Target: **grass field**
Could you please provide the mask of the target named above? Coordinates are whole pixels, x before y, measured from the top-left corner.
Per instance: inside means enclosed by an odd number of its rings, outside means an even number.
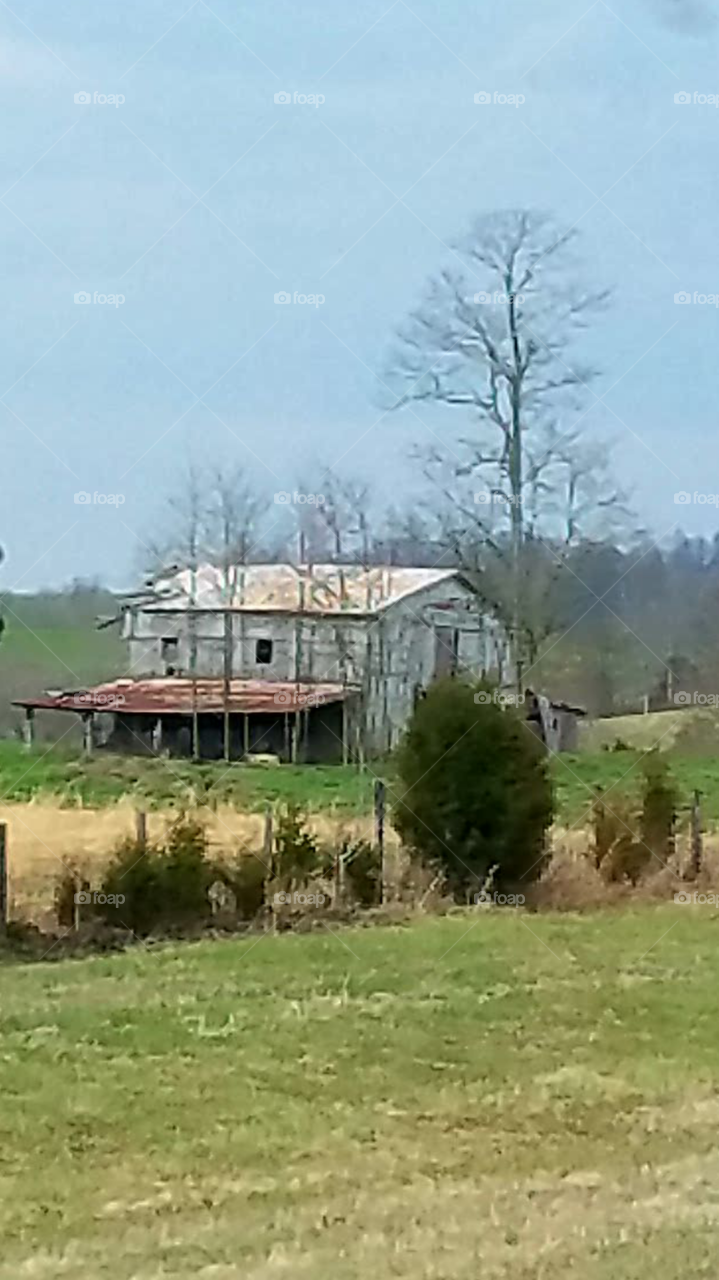
[[[489,912],[422,921],[408,928],[362,929],[172,946],[100,958],[0,968],[1,982],[0,1280],[156,1280],[300,1279],[523,1280],[681,1280],[715,1276],[719,1237],[719,1085],[715,1034],[719,1015],[719,920],[711,908],[671,906],[580,917]]]
[[[139,758],[98,753],[88,761],[72,749],[39,747],[29,754],[17,741],[0,741],[0,803],[22,803],[41,797],[55,797],[68,806],[102,807],[129,798],[149,808],[208,801],[258,813],[269,802],[294,801],[311,812],[333,811],[342,815],[358,815],[371,811],[375,775],[383,776],[393,786],[391,771],[384,762],[375,762],[363,772],[352,766],[248,766],[218,762],[195,765],[188,761]],[[586,813],[596,787],[612,791],[613,796],[637,794],[641,779],[639,765],[643,754],[640,750],[598,751],[555,757],[551,763],[557,794],[557,818],[561,823],[574,824]],[[672,748],[667,753],[684,805],[688,805],[695,788],[702,793],[705,818],[719,824],[719,750],[716,755],[689,755]]]

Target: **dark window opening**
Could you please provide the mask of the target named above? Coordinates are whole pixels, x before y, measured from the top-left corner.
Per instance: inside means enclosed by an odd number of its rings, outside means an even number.
[[[163,637],[161,640],[161,657],[163,661],[171,661],[177,657],[179,645],[178,638]]]
[[[265,665],[272,662],[273,646],[272,640],[264,638],[256,640],[256,645],[255,660],[257,664]]]

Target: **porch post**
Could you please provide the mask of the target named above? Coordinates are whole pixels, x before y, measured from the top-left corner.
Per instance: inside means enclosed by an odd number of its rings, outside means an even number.
[[[89,756],[93,753],[94,745],[94,712],[84,712],[82,716],[83,726],[83,747],[85,754]]]
[[[35,728],[34,718],[35,716],[35,709],[31,707],[25,707],[25,719],[22,727],[24,747],[29,750],[34,746]]]

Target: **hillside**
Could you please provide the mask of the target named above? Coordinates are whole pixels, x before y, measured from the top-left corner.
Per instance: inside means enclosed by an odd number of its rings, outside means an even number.
[[[71,688],[121,674],[127,661],[125,645],[120,641],[116,627],[97,631],[96,624],[97,615],[116,613],[117,603],[108,591],[80,588],[72,591],[31,595],[4,594],[0,599],[0,609],[5,625],[0,642],[0,736],[8,736],[20,721],[18,713],[9,705],[13,698],[52,687]],[[58,717],[38,716],[38,736],[58,737],[70,728],[70,718],[65,722]]]

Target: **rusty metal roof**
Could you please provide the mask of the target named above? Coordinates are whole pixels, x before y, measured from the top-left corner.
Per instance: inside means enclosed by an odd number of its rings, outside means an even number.
[[[141,680],[120,679],[86,689],[73,690],[37,697],[14,699],[13,705],[34,709],[82,712],[97,711],[143,714],[191,714],[193,709],[193,682],[188,678],[171,677]],[[358,691],[353,687],[335,683],[304,683],[233,679],[229,683],[229,699],[227,704],[229,711],[247,714],[292,712],[343,700]],[[224,680],[213,678],[196,678],[194,704],[198,712],[221,713],[225,710]]]
[[[189,568],[157,580],[147,591],[128,598],[146,608],[170,610],[187,607],[192,601],[198,609],[228,608],[261,611],[336,613],[347,612],[372,613],[422,589],[456,578],[460,573],[457,569],[419,568],[323,564],[301,565],[235,565],[227,569],[209,564],[198,566],[194,575]]]

